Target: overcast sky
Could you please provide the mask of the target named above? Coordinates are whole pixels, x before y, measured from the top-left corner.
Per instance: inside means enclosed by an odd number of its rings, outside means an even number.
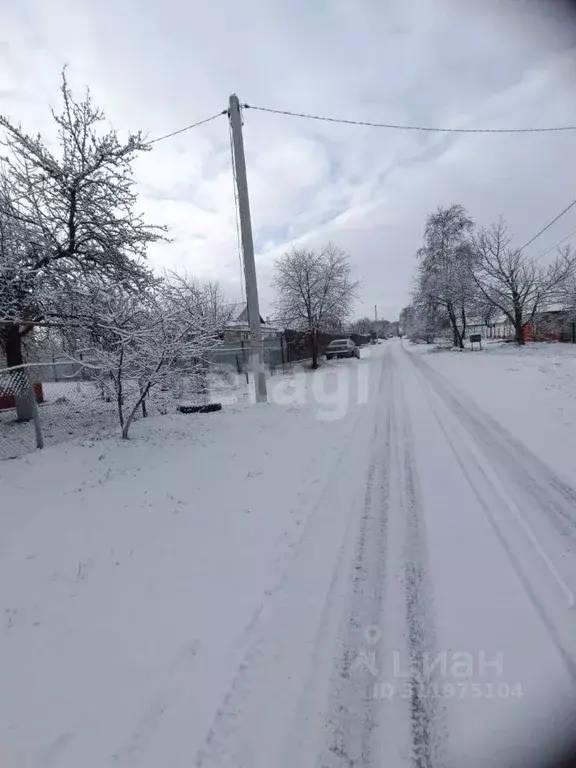
[[[143,129],[153,138],[226,108],[230,92],[236,92],[243,103],[363,120],[454,127],[533,127],[576,123],[576,20],[563,5],[552,0],[214,0],[208,3],[195,0],[0,0],[0,111],[32,132],[49,130],[49,104],[58,106],[59,70],[68,63],[71,86],[80,92],[87,84],[118,131]],[[440,205],[461,202],[480,225],[504,214],[519,245],[523,243],[576,196],[576,132],[495,136],[427,134],[328,124],[246,110],[245,141],[263,315],[270,311],[273,259],[295,242],[325,243],[330,240],[348,251],[362,287],[356,315],[379,313],[393,319],[408,300],[416,250],[420,244],[426,214]],[[169,225],[174,242],[155,247],[149,254],[154,267],[184,268],[199,276],[219,279],[234,299],[241,295],[227,118],[159,143],[135,168],[148,220]],[[537,255],[576,228],[575,209],[530,248]]]

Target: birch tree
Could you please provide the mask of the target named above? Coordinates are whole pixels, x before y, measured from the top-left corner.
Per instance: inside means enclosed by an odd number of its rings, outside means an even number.
[[[424,233],[424,245],[418,252],[417,302],[422,307],[428,307],[445,315],[452,332],[454,345],[462,349],[466,332],[468,309],[472,302],[475,289],[470,270],[474,254],[469,240],[473,227],[473,222],[462,205],[453,205],[447,208],[440,208],[428,216]]]

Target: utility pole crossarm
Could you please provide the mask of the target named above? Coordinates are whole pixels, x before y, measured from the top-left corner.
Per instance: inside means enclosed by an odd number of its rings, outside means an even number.
[[[232,133],[235,177],[236,181],[245,277],[248,314],[250,329],[251,355],[251,363],[254,379],[256,402],[267,402],[266,378],[264,369],[262,336],[252,230],[242,129],[242,118],[239,101],[236,94],[231,94],[229,101],[229,116]]]

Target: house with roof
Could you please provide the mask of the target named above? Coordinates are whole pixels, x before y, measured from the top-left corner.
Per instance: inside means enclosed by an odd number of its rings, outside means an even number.
[[[548,309],[537,313],[532,323],[528,324],[526,328],[526,341],[559,341],[576,343],[576,310],[556,305]]]
[[[556,341],[576,343],[576,309],[565,308],[559,305],[552,305],[550,308],[537,312],[531,322],[526,323],[523,331],[524,341]],[[500,314],[491,324],[486,324],[480,320],[471,320],[467,326],[467,334],[480,334],[484,340],[515,340],[516,334],[514,326],[508,317]]]
[[[236,302],[225,307],[225,320],[222,327],[221,334],[222,340],[230,342],[247,341],[250,337],[250,330],[248,308],[247,302]],[[269,318],[265,319],[260,316],[263,339],[278,338],[281,334],[283,330],[275,326],[270,322]]]

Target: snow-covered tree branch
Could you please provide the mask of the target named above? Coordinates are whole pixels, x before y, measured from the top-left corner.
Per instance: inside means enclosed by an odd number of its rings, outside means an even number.
[[[470,271],[474,256],[469,239],[474,224],[462,205],[453,205],[447,208],[440,208],[434,213],[428,216],[424,233],[424,245],[418,253],[418,274],[415,295],[415,303],[421,312],[440,313],[445,316],[452,330],[454,345],[462,349],[465,336],[469,310],[474,300],[475,288]]]
[[[532,323],[538,311],[544,309],[552,302],[560,301],[570,278],[574,273],[576,259],[569,249],[559,254],[557,258],[547,265],[541,264],[535,259],[527,255],[520,249],[513,249],[505,221],[501,217],[495,224],[481,230],[474,238],[475,259],[472,277],[486,303],[494,307],[512,323],[515,329],[515,336],[517,344],[524,344],[524,328]]]
[[[348,255],[330,243],[320,251],[303,247],[294,248],[279,259],[275,266],[276,271],[273,283],[276,290],[275,314],[279,322],[292,329],[308,332],[313,368],[317,368],[319,355],[318,342],[318,332],[339,328],[350,316],[359,284],[352,276],[352,271]]]
[[[128,284],[137,292],[145,288],[153,279],[144,262],[148,245],[164,236],[162,228],[149,226],[135,210],[137,200],[131,169],[133,160],[149,147],[140,133],[131,134],[122,142],[115,131],[101,129],[105,116],[102,110],[94,106],[88,91],[82,102],[74,99],[64,72],[61,85],[62,111],[52,114],[58,130],[58,152],[50,150],[39,135],[30,135],[1,115],[0,121],[8,154],[2,161],[2,185],[0,192],[1,265],[0,270],[0,318],[5,323],[1,338],[9,367],[23,364],[22,338],[32,323],[44,317],[68,315],[73,311],[69,299],[71,288],[81,281],[95,278]]]
[[[116,401],[123,438],[128,438],[131,425],[139,409],[145,414],[146,402],[152,392],[160,388],[174,391],[183,380],[193,388],[203,388],[207,365],[206,354],[217,342],[218,321],[213,316],[210,301],[210,291],[184,276],[170,275],[159,285],[142,293],[127,292],[120,284],[96,283],[78,299],[88,302],[92,308],[91,317],[84,330],[85,345],[82,349],[82,364],[89,368],[102,387]]]

